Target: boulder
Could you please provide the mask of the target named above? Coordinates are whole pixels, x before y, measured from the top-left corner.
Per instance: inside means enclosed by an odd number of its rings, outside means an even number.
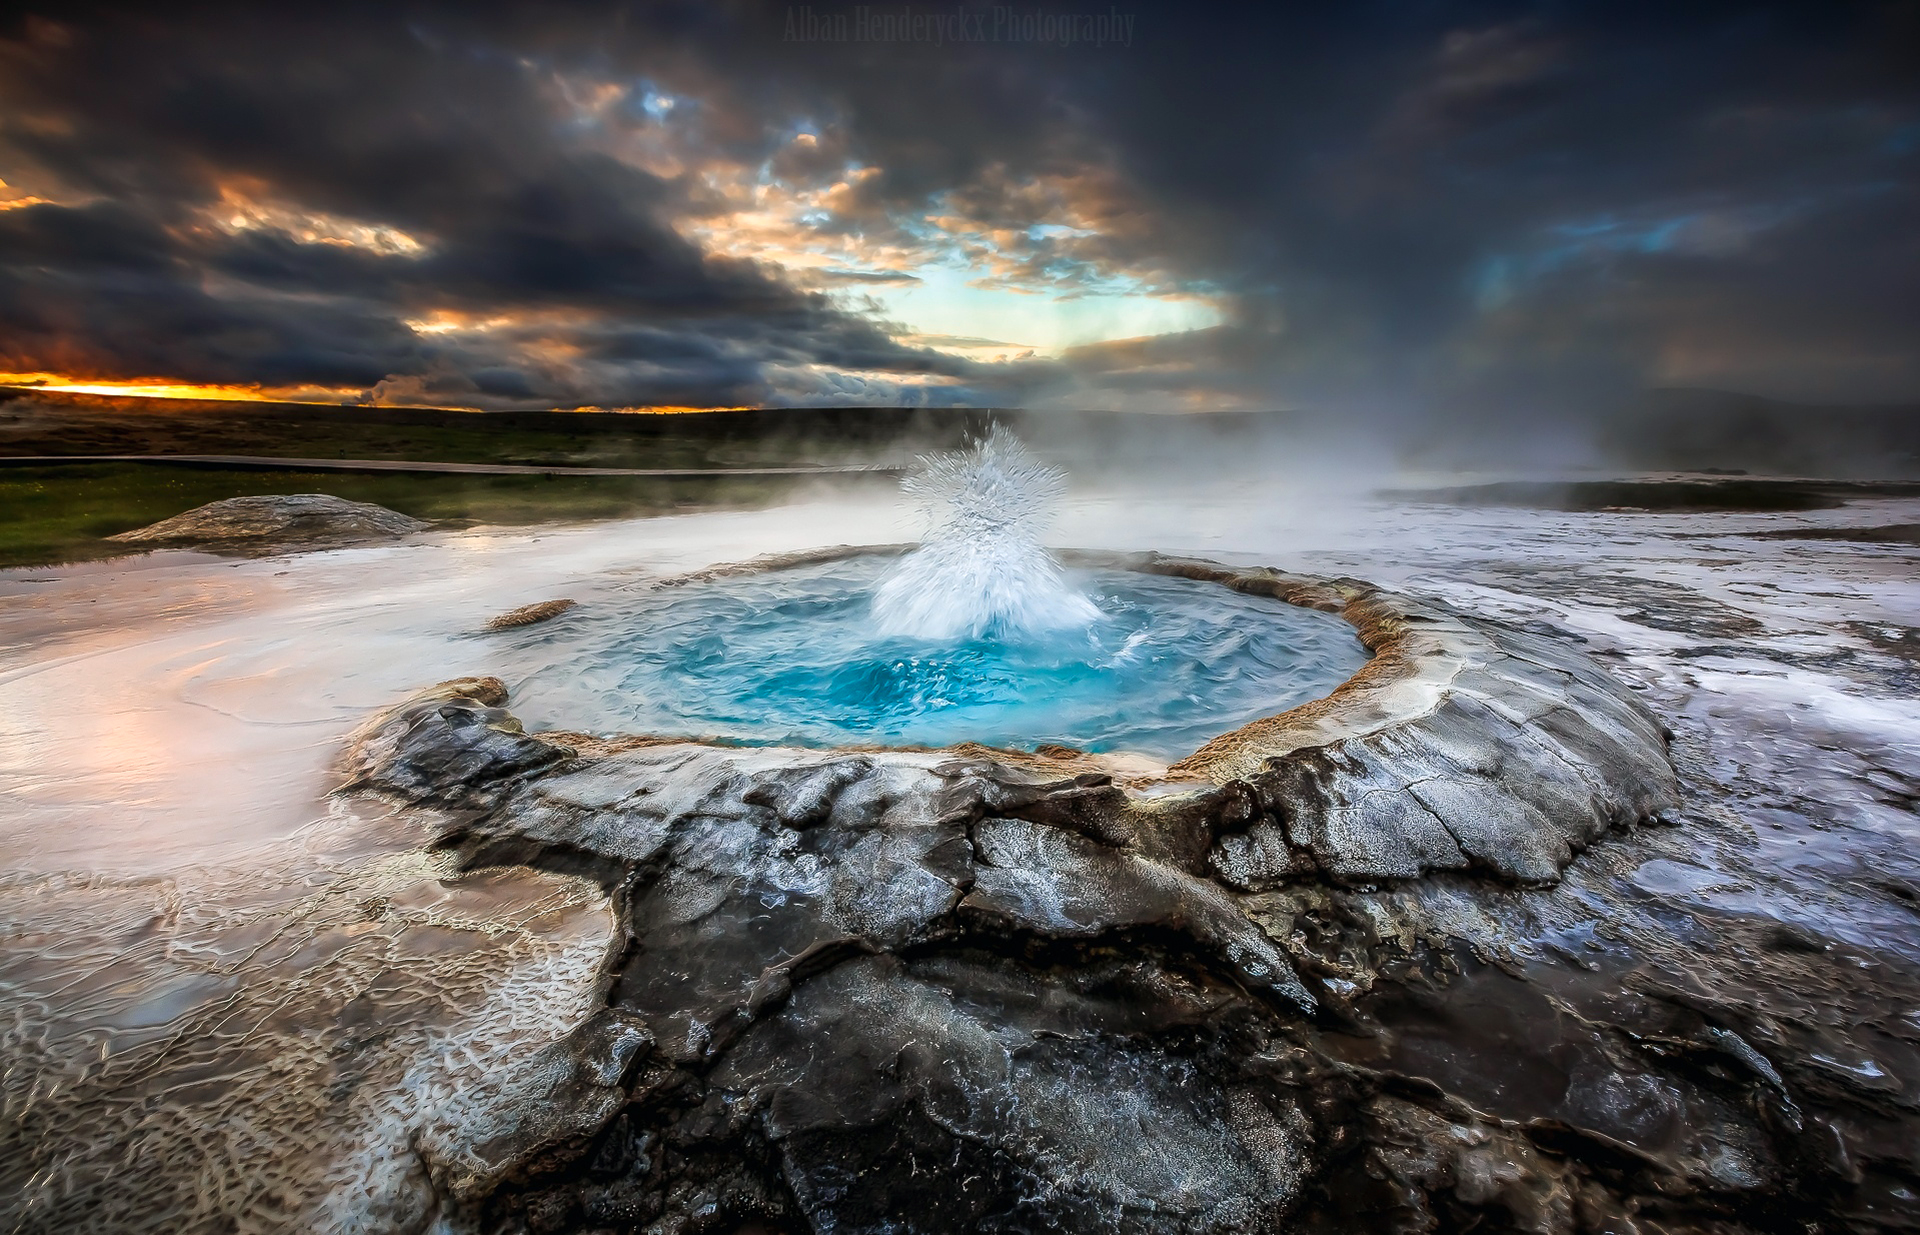
[[[330,495],[329,494],[249,495],[208,503],[148,526],[107,537],[112,541],[151,547],[197,548],[249,552],[270,552],[323,548],[398,539],[429,527],[428,523],[374,504],[355,502]]]
[[[561,598],[522,606],[498,615],[485,624],[485,629],[489,631],[512,629],[547,621],[562,614],[575,607],[578,603],[571,598]]]

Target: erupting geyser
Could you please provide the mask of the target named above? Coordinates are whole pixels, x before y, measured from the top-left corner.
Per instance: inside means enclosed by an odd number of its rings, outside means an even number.
[[[1009,636],[1084,627],[1100,618],[1099,608],[1067,582],[1058,564],[1037,539],[1051,507],[1064,491],[1064,473],[1035,459],[1009,431],[997,425],[967,450],[924,457],[902,488],[923,502],[928,524],[922,546],[902,560],[879,585],[871,609],[881,633],[934,641]]]
[[[929,526],[923,544],[902,558],[854,553],[841,560],[663,589],[634,603],[572,615],[527,631],[498,667],[531,720],[608,734],[639,732],[714,737],[751,744],[948,746],[969,741],[1022,750],[1047,743],[1176,759],[1219,731],[1325,693],[1360,667],[1367,655],[1350,626],[1331,615],[1127,570],[1064,570],[1038,540],[1051,504],[1064,490],[1063,473],[1038,461],[1009,433],[998,428],[966,450],[927,457],[904,488],[924,502]]]

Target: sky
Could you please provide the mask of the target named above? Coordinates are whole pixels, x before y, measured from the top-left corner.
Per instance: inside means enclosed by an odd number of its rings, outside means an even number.
[[[1821,404],[1920,400],[1920,0],[1795,6],[1649,3],[1148,5],[408,4],[143,8],[44,4],[0,28],[0,379],[474,408],[954,405],[1190,412],[1273,408],[1500,430],[1602,416],[1649,387],[1708,387]]]

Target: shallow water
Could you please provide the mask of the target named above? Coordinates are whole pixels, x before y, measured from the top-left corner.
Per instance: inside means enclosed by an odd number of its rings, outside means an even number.
[[[1092,620],[1071,627],[932,639],[880,633],[872,616],[873,596],[890,563],[881,557],[656,590],[623,604],[590,606],[520,633],[492,662],[509,685],[517,714],[532,728],[718,737],[757,744],[943,746],[968,741],[1027,750],[1043,742],[1179,758],[1224,730],[1325,695],[1368,659],[1351,626],[1334,616],[1193,581],[1116,570],[1072,572],[1070,583],[1093,602]]]

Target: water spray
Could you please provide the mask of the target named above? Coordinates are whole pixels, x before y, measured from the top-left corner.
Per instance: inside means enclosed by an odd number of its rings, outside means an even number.
[[[1100,610],[1066,580],[1060,566],[1038,540],[1053,507],[1065,491],[1065,473],[1036,459],[1009,430],[997,425],[963,450],[921,457],[918,469],[903,482],[903,492],[920,501],[928,524],[920,547],[903,559],[877,586],[871,611],[881,634],[937,641],[1011,637],[1086,626],[1100,619]]]

